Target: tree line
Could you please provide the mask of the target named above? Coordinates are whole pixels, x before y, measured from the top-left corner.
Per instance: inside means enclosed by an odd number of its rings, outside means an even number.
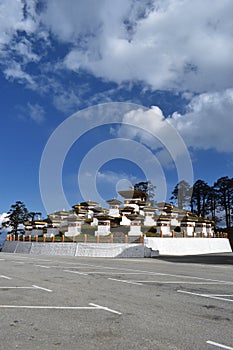
[[[229,178],[227,175],[216,180],[212,186],[208,184],[204,181],[200,179],[198,180],[191,186],[184,180],[180,181],[175,187],[173,191],[170,199],[172,203],[177,205],[181,209],[185,209],[190,208],[190,210],[198,215],[203,217],[207,217],[215,221],[217,225],[220,223],[224,225],[228,228],[233,226],[233,178]]]

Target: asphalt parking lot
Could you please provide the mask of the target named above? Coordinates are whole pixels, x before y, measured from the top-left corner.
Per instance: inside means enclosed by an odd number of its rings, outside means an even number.
[[[156,349],[160,350],[233,349],[233,254],[177,258],[149,259],[114,259],[47,256],[38,256],[0,253],[0,308],[1,336],[0,349],[21,349],[25,350],[44,349],[90,350],[95,349]]]

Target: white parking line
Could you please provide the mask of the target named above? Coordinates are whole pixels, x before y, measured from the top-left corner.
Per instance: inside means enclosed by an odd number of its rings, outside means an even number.
[[[83,275],[87,276],[89,274],[77,271],[68,270],[64,270],[62,271],[76,274]]]
[[[233,294],[210,294],[211,296],[222,297],[233,297]]]
[[[35,285],[32,285],[33,288],[34,286],[34,288],[49,292],[53,292],[51,291],[53,290],[49,289]]]
[[[154,281],[153,280],[149,281],[144,280],[142,281],[136,281],[134,282],[143,283],[150,283],[167,284],[189,284],[206,285],[222,285],[226,283],[220,282],[204,282],[188,281],[158,281],[160,280]]]
[[[215,296],[211,294],[202,294],[190,292],[189,291],[177,290],[178,293],[182,293],[192,295],[198,296],[206,298],[214,299],[218,300],[223,301],[233,302],[233,300],[224,298],[222,297]]]
[[[110,278],[108,278],[108,280],[117,281],[118,282],[130,284],[137,285],[142,285],[142,283],[130,281],[129,280],[125,280]]]
[[[47,306],[35,305],[37,306],[29,305],[0,305],[0,308],[4,308],[21,309],[46,309],[65,310],[102,310],[110,312],[116,314],[120,315],[123,314],[119,312],[110,308],[95,304],[91,303],[88,304],[91,305],[86,307],[70,306]]]
[[[38,267],[45,268],[49,269],[51,267],[43,265],[39,265],[35,264],[34,266]]]
[[[206,343],[210,345],[212,345],[218,347],[222,349],[229,350],[233,350],[233,347],[231,347],[218,343],[208,340]]]
[[[11,280],[12,278],[4,275],[0,275],[0,278],[5,278],[3,279]]]
[[[0,289],[38,289],[43,290],[48,292],[52,292],[52,290],[42,287],[35,285],[30,286],[32,287],[26,286],[27,287],[23,286],[1,286]]]
[[[115,314],[121,315],[122,313],[119,312],[115,310],[102,306],[92,303],[90,303],[88,304],[94,306],[98,309],[105,310]]]
[[[111,275],[143,275],[141,274],[145,275],[145,273],[137,272],[113,272],[97,271],[88,271],[88,274],[96,274]]]
[[[16,287],[8,286],[1,286],[0,289],[35,289],[33,287],[29,287],[15,286]]]
[[[208,278],[194,276],[188,275],[171,274],[155,272],[142,270],[134,269],[112,267],[99,265],[80,263],[72,263],[66,262],[66,264],[70,264],[78,266],[80,266],[76,268],[88,268],[88,267],[105,269],[112,270],[116,270],[123,274],[125,273],[124,271],[135,273],[142,273],[155,276],[166,276],[178,278],[185,278],[194,279],[202,281],[217,282],[224,284],[233,285],[233,282],[221,280],[212,279]]]
[[[157,273],[158,275],[165,276],[175,277],[184,278],[195,279],[203,281],[216,282],[223,284],[225,284],[232,285],[233,283],[233,282],[226,281],[224,280],[220,280],[205,278],[193,276],[183,275],[167,274],[161,273]]]

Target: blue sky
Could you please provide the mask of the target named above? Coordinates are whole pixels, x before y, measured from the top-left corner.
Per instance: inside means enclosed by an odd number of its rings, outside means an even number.
[[[233,25],[232,21],[233,5],[232,0],[197,0],[193,2],[186,0],[120,0],[116,2],[109,0],[42,0],[0,0],[0,43],[1,155],[0,213],[7,212],[15,200],[23,200],[31,211],[41,211],[45,217],[47,210],[69,209],[73,204],[83,200],[101,198],[101,203],[117,195],[117,190],[146,179],[145,172],[151,173],[146,163],[150,157],[149,150],[155,157],[158,174],[154,177],[159,199],[169,199],[171,190],[181,178],[177,171],[181,150],[169,155],[167,149],[168,143],[159,144],[159,138],[168,122],[172,129],[167,133],[167,140],[178,135],[185,145],[183,150],[191,159],[194,181],[201,178],[211,185],[222,175],[232,177],[233,163],[233,117]],[[52,135],[56,135],[60,125],[76,112],[79,121],[76,131],[67,129],[67,135],[62,135],[50,160],[47,187],[60,170],[62,174],[62,186],[66,202],[58,198],[45,186],[46,178],[43,172],[43,189],[40,184],[41,158]],[[109,124],[91,128],[96,117],[96,105],[106,104],[102,112],[108,114],[112,102],[126,105],[127,113],[123,106],[121,119],[108,118]],[[64,138],[69,138],[69,133],[73,135],[61,168],[57,173],[57,163]],[[87,115],[81,112],[90,107],[89,131],[77,138]],[[95,162],[90,163],[91,155],[97,160],[103,160],[99,168],[90,170]],[[55,199],[46,206],[44,195],[44,190]],[[100,197],[89,198],[93,185]],[[150,130],[157,141],[152,145]],[[165,188],[159,195],[159,187]],[[117,143],[120,137],[122,144]],[[131,126],[124,124],[130,122]]]

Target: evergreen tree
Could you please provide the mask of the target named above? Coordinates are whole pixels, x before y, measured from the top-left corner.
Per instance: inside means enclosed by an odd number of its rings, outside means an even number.
[[[214,186],[216,189],[218,195],[217,197],[218,203],[217,201],[220,210],[223,210],[224,214],[224,216],[225,224],[227,228],[231,227],[232,215],[233,195],[233,179],[231,179],[227,176],[219,178],[215,183]]]
[[[16,201],[16,203],[12,205],[8,213],[7,214],[7,218],[8,220],[2,224],[2,227],[10,227],[12,228],[11,233],[17,233],[17,232],[19,225],[24,223],[24,221],[28,220],[29,216],[28,210],[27,209],[24,203],[20,201]]]
[[[41,216],[41,212],[29,212],[28,215],[28,219],[29,217],[30,221],[35,221],[35,219]]]
[[[206,202],[208,214],[210,215],[211,220],[215,221],[216,223],[220,220],[217,215],[218,211],[219,213],[218,206],[218,193],[215,187],[216,186],[210,186],[209,189],[207,197],[207,201]]]
[[[210,190],[210,186],[205,182],[204,181],[199,179],[194,184],[192,190],[191,207],[192,211],[203,217],[205,217],[208,211],[207,203],[208,195]]]
[[[147,201],[149,201],[153,202],[153,199],[155,195],[155,190],[156,186],[155,186],[149,181],[145,181],[147,182],[142,182],[136,183],[133,187],[134,190],[136,191],[140,191],[145,192],[145,198],[143,198]]]
[[[179,209],[183,209],[191,205],[191,199],[192,189],[188,183],[184,180],[182,180],[176,185],[172,193],[172,195],[170,199],[175,202]]]

